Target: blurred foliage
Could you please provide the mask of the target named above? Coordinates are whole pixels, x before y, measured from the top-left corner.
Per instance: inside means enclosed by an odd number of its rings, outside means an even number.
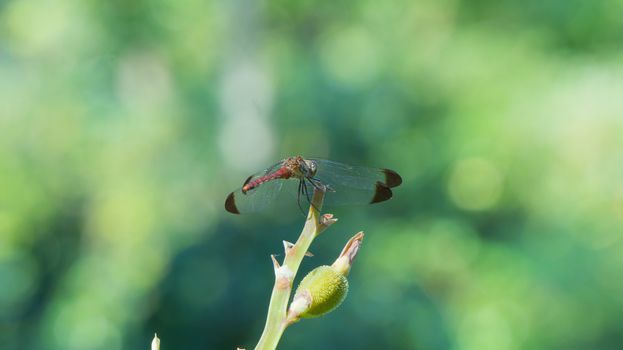
[[[623,196],[621,150],[623,146],[623,1],[513,1],[407,0],[334,2],[292,1],[80,1],[0,0],[0,349],[147,349],[156,330],[162,339],[162,349],[251,348],[261,334],[273,277],[269,254],[280,252],[281,239],[294,240],[304,220],[277,214],[233,217],[222,210],[223,200],[248,175],[285,156],[299,153],[355,164],[394,168],[405,178],[392,201],[371,207],[334,208],[341,221],[316,241],[301,273],[333,260],[346,238],[359,230],[367,231],[366,241],[350,277],[351,291],[341,309],[321,319],[304,321],[287,330],[281,345],[285,349],[616,349],[623,343]]]

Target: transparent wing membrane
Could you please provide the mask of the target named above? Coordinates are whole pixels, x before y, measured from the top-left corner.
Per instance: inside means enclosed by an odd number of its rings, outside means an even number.
[[[352,166],[327,160],[319,159],[313,159],[317,164],[318,169],[315,178],[330,188],[325,197],[325,202],[329,205],[360,204],[376,203],[390,199],[392,196],[391,188],[399,185],[402,181],[400,177],[396,172],[386,169]]]
[[[227,198],[225,206],[228,211],[236,214],[258,212],[270,207],[275,201],[281,192],[283,184],[286,180],[280,179],[276,179],[262,184],[256,188],[244,193],[239,189],[231,193]]]
[[[259,212],[271,206],[279,195],[282,189],[285,180],[279,179],[275,179],[262,184],[256,188],[243,193],[241,188],[229,194],[226,200],[225,205],[226,210],[234,214]],[[253,181],[259,178],[267,175],[279,169],[282,163],[282,160],[272,166],[247,178],[243,185]]]

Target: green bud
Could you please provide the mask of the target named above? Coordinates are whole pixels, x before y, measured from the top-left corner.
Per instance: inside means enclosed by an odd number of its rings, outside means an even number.
[[[332,266],[320,266],[310,272],[300,283],[295,294],[291,309],[299,309],[294,310],[299,317],[308,318],[321,316],[333,310],[339,306],[346,297],[348,290],[348,282],[345,276]]]

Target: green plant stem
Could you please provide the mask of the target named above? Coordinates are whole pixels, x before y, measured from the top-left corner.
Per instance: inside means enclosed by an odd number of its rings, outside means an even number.
[[[160,348],[160,340],[157,336],[157,334],[154,334],[154,337],[151,344],[151,350],[159,350]]]
[[[315,190],[313,196],[308,215],[302,231],[296,243],[292,246],[286,249],[286,255],[282,266],[280,266],[274,258],[275,270],[276,277],[270,301],[266,323],[261,337],[255,348],[257,350],[271,350],[276,349],[278,343],[285,329],[289,324],[287,318],[287,309],[292,289],[293,282],[299,267],[314,238],[327,226],[321,223],[320,210],[322,206],[324,196],[324,192],[319,190]]]

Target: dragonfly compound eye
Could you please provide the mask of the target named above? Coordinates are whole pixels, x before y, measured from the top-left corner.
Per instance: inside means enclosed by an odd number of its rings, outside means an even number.
[[[317,165],[315,161],[310,160],[306,160],[305,162],[308,169],[308,172],[310,176],[314,176],[316,173],[317,169]]]

